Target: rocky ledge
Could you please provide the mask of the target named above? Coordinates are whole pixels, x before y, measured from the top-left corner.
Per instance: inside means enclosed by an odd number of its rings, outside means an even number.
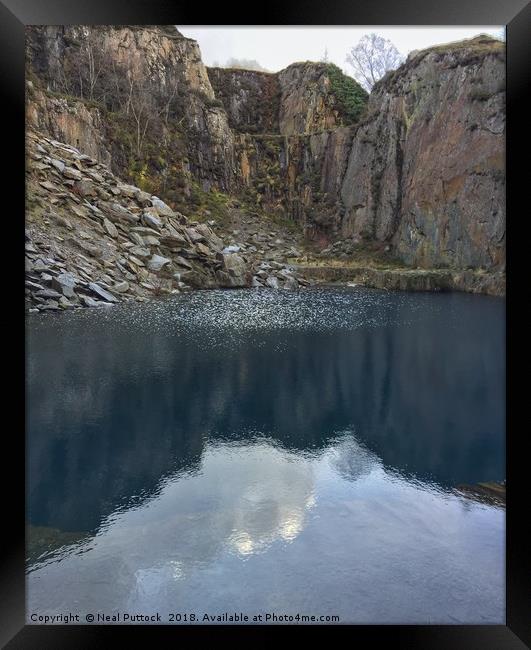
[[[455,491],[460,495],[472,500],[487,504],[505,507],[506,503],[506,481],[498,482],[491,481],[470,485],[465,484],[457,486]]]
[[[203,288],[264,287],[295,290],[308,282],[298,278],[291,266],[282,261],[259,259],[256,248],[226,244],[209,224],[195,222],[171,208],[159,198],[131,185],[124,184],[102,164],[73,147],[33,132],[27,133],[26,269],[26,303],[28,311],[55,311],[72,308],[106,306],[129,300],[144,301],[152,297]]]
[[[400,268],[381,268],[359,265],[345,264],[314,265],[303,263],[294,265],[297,273],[302,274],[307,280],[322,284],[337,284],[357,285],[386,290],[415,291],[462,291],[494,295],[505,295],[505,275],[501,273],[491,273],[474,270],[422,269]]]

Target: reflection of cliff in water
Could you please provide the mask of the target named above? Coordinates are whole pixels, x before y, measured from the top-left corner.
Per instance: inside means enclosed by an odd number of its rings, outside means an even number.
[[[261,441],[251,446],[231,444],[212,445],[205,449],[200,472],[184,475],[178,472],[165,478],[160,484],[157,492],[123,510],[114,512],[104,519],[96,536],[66,534],[48,529],[30,528],[30,541],[37,546],[38,537],[49,537],[48,554],[58,550],[63,560],[70,552],[77,553],[82,548],[97,556],[102,542],[106,553],[117,545],[124,547],[137,545],[136,554],[145,553],[155,565],[164,564],[169,545],[172,550],[173,571],[178,563],[181,574],[193,564],[211,561],[222,547],[242,556],[259,553],[277,540],[291,541],[302,531],[307,511],[313,506],[313,470],[310,461]],[[147,568],[137,572],[144,580]],[[150,538],[148,548],[144,548],[146,537]],[[29,558],[34,561],[39,557],[35,555]]]
[[[472,296],[419,296],[416,303],[396,297],[369,305],[358,328],[300,329],[267,327],[267,321],[253,331],[201,325],[196,311],[193,329],[186,326],[188,315],[172,305],[141,322],[144,308],[115,310],[111,327],[108,313],[75,313],[39,321],[29,332],[28,386],[30,523],[67,530],[95,530],[103,518],[120,506],[130,505],[156,490],[162,477],[179,472],[199,469],[206,439],[246,440],[251,436],[268,436],[287,449],[306,452],[328,447],[335,432],[351,427],[362,442],[388,466],[447,484],[503,479],[503,444],[504,416],[502,400],[504,377],[503,347],[492,349],[493,327],[503,336],[503,313],[498,302],[482,298],[480,309]],[[431,309],[434,300],[445,300],[440,309]],[[418,300],[427,302],[418,310]]]

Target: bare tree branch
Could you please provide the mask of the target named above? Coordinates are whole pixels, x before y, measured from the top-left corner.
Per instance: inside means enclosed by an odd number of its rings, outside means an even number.
[[[350,51],[347,55],[346,60],[354,70],[354,76],[359,83],[369,92],[377,81],[380,79],[390,70],[396,69],[403,61],[403,57],[392,43],[388,40],[374,33],[372,33],[363,37]]]

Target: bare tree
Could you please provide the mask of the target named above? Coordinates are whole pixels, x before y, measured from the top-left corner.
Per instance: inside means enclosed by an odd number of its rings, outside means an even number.
[[[390,70],[396,69],[403,61],[403,57],[392,42],[372,32],[371,34],[363,36],[356,46],[352,47],[345,60],[354,68],[354,77],[369,93],[374,84],[386,74]]]
[[[84,47],[87,64],[88,92],[89,99],[94,100],[94,90],[99,77],[103,69],[105,59],[102,47],[103,43],[101,38],[94,38],[92,30],[84,43]]]
[[[126,75],[128,86],[127,98],[123,109],[126,115],[131,115],[134,121],[136,129],[136,155],[141,157],[148,129],[151,133],[164,115],[164,122],[167,128],[170,116],[176,117],[173,112],[178,86],[174,78],[164,92],[157,88],[146,79],[136,79],[128,69]]]
[[[96,31],[88,31],[81,40],[79,47],[79,51],[73,59],[72,71],[74,74],[75,81],[69,86],[72,91],[83,99],[88,99],[92,100],[96,99],[95,92],[100,76],[104,70],[107,62],[104,50],[104,42],[101,33]]]
[[[126,115],[130,112],[134,120],[136,128],[136,152],[137,156],[141,156],[144,141],[150,122],[156,115],[152,96],[145,84],[138,82],[128,69],[127,74],[127,78],[129,86],[129,92],[126,109]]]

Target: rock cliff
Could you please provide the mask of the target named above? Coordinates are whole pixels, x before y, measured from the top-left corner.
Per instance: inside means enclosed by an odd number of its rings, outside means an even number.
[[[483,271],[496,274],[496,282],[486,285],[461,281],[453,286],[473,290],[489,285],[499,294],[505,265],[504,138],[505,128],[504,45],[487,36],[413,53],[399,69],[387,74],[369,95],[331,63],[296,63],[278,73],[204,67],[197,43],[168,26],[62,27],[29,27],[27,36],[28,70],[27,121],[31,130],[75,148],[143,192],[160,197],[175,211],[201,221],[225,219],[226,206],[233,201],[242,213],[263,218],[265,231],[270,218],[291,220],[306,238],[309,254],[325,247],[321,260],[326,260],[338,251],[329,244],[344,242],[341,259],[353,260],[368,249],[414,268]]]
[[[27,27],[27,56],[30,81],[34,81],[37,89],[45,89],[48,95],[62,98],[69,108],[60,108],[61,113],[68,112],[72,117],[67,126],[55,120],[55,104],[43,101],[42,94],[32,92],[28,99],[28,121],[37,128],[56,123],[46,133],[85,152],[97,153],[97,159],[109,160],[106,147],[94,152],[94,129],[84,130],[87,122],[97,122],[101,140],[109,142],[113,172],[134,182],[158,175],[174,183],[188,195],[192,176],[207,190],[212,184],[223,189],[231,188],[234,172],[233,135],[220,102],[216,99],[196,42],[185,38],[176,30],[170,27],[105,26],[101,27],[58,26],[54,27]],[[80,99],[94,116],[89,121],[79,108]],[[70,124],[78,117],[77,127]]]
[[[403,261],[414,266],[431,266],[500,268],[504,264],[505,243],[504,162],[505,101],[504,44],[485,38],[478,39],[425,51],[412,56],[402,67],[379,82],[371,94],[367,117],[356,131],[340,192],[341,208],[339,226],[344,236],[357,236],[389,242]]]

